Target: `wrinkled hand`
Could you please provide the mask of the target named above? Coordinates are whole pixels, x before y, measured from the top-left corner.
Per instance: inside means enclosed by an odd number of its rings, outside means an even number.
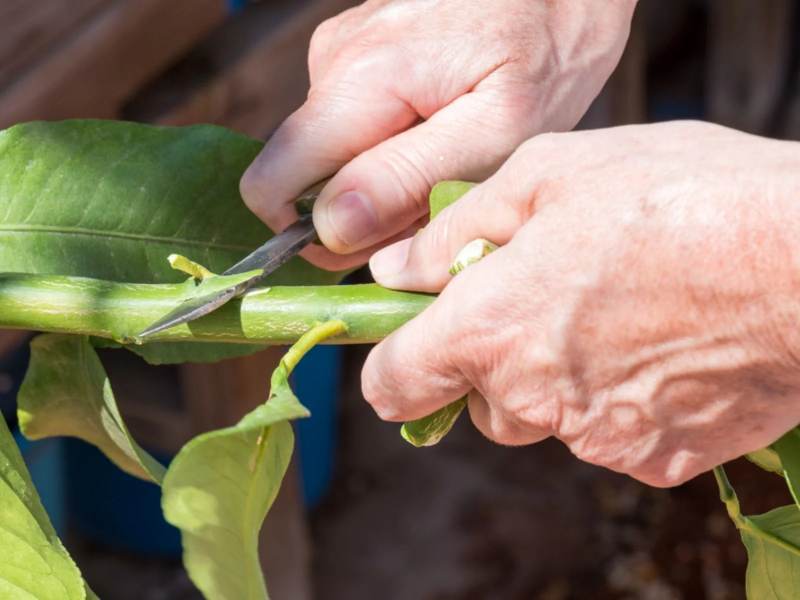
[[[322,24],[314,34],[309,53],[311,88],[306,103],[280,126],[242,180],[241,191],[247,205],[272,228],[278,232],[297,218],[291,201],[309,185],[342,169],[323,191],[314,210],[314,221],[322,241],[333,253],[319,247],[308,248],[303,256],[320,266],[337,269],[363,263],[381,241],[406,236],[427,213],[427,197],[432,185],[442,179],[483,179],[499,167],[521,142],[539,131],[567,130],[575,125],[616,65],[625,43],[635,0],[572,0],[565,2],[518,0],[370,0]]]
[[[430,308],[378,345],[367,359],[362,378],[364,395],[382,418],[408,421],[424,416],[470,391],[469,412],[476,427],[491,439],[504,444],[527,444],[555,435],[579,457],[658,486],[676,485],[718,464],[771,443],[800,421],[800,144],[763,139],[709,124],[683,122],[539,136],[524,144],[494,176],[444,211],[416,237],[382,250],[370,262],[377,281],[390,287],[443,292]],[[449,281],[448,265],[463,244],[479,236],[505,245]]]

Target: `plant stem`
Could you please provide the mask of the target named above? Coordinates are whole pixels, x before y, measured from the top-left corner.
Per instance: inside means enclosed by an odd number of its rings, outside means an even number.
[[[152,337],[152,341],[182,341],[281,344],[294,343],[306,332],[322,322],[337,320],[344,322],[347,328],[335,338],[335,343],[369,343],[381,340],[433,302],[434,296],[393,291],[371,284],[332,286],[292,286],[255,290],[199,320],[167,330]],[[0,327],[89,335],[127,342],[148,325],[167,313],[180,302],[185,289],[182,285],[129,284],[74,277],[15,274],[1,274],[0,279]]]
[[[297,364],[310,349],[326,340],[337,336],[347,331],[347,326],[342,320],[332,320],[316,326],[307,332],[294,344],[290,348],[282,358],[281,361],[286,369],[287,375],[291,374]]]
[[[767,543],[775,545],[796,556],[800,556],[800,548],[769,531],[765,530],[751,519],[742,514],[738,498],[722,465],[714,468],[713,472],[718,485],[720,498],[726,506],[728,514],[739,531],[745,531]]]
[[[720,499],[725,505],[728,513],[731,519],[738,528],[742,529],[747,527],[746,519],[742,514],[738,498],[733,487],[728,478],[724,469],[721,465],[714,468],[713,471],[719,490]]]

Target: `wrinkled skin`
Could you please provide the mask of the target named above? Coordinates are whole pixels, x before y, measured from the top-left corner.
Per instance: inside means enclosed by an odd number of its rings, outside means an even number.
[[[763,139],[709,124],[678,122],[539,136],[521,146],[496,174],[441,214],[419,235],[378,252],[370,263],[376,279],[387,287],[443,292],[431,307],[377,346],[367,359],[362,380],[365,396],[382,418],[399,421],[421,417],[468,392],[470,418],[488,438],[504,444],[527,444],[555,435],[581,458],[658,486],[676,485],[716,465],[769,444],[800,420],[800,144]],[[477,237],[487,238],[504,246],[450,280],[448,265],[462,245]]]
[[[274,230],[281,231],[297,218],[291,201],[309,185],[339,171],[322,193],[314,210],[314,221],[324,246],[306,249],[304,256],[321,267],[338,269],[364,263],[378,246],[413,233],[427,213],[427,197],[433,184],[444,179],[482,180],[497,169],[522,141],[539,132],[570,130],[581,117],[617,63],[626,41],[635,0],[491,0],[370,0],[322,24],[314,34],[309,53],[311,88],[306,103],[281,125],[240,182],[245,203]]]

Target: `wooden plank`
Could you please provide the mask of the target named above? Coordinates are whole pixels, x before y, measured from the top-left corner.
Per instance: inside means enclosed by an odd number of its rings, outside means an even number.
[[[57,119],[73,117],[115,117],[124,101],[137,89],[165,68],[225,18],[224,0],[117,0],[106,9],[99,12],[77,32],[36,65],[10,84],[0,95],[0,127],[32,119]]]
[[[710,28],[707,81],[707,114],[710,120],[753,133],[769,134],[786,80],[792,39],[794,35],[792,14],[794,2],[790,0],[763,0],[757,3],[750,0],[711,0],[710,5]]]
[[[255,355],[211,364],[180,364],[182,392],[189,419],[197,433],[234,424],[245,414],[267,399],[270,375],[284,352],[285,348],[270,348]],[[267,577],[271,597],[298,600],[312,599],[310,569],[310,538],[305,517],[303,501],[300,494],[296,466],[292,464],[280,492],[260,534],[261,562]]]
[[[3,0],[0,4],[0,22],[2,26],[3,34],[0,38],[0,89],[8,85],[10,81],[66,37],[82,22],[111,4],[114,0],[40,0],[33,2],[29,0]]]
[[[176,125],[209,122],[227,126],[254,136],[263,136],[270,132],[304,100],[308,89],[307,57],[308,45],[313,31],[320,22],[356,4],[357,0],[277,0],[252,6],[226,24],[191,54],[177,72],[169,73],[132,101],[126,110],[126,118]],[[183,76],[201,73],[195,85],[187,84]]]

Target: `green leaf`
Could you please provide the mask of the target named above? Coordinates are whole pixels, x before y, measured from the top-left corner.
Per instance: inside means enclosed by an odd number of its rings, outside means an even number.
[[[268,597],[258,556],[258,534],[267,512],[276,497],[293,449],[293,434],[289,420],[309,416],[309,412],[297,399],[289,387],[289,374],[300,359],[314,344],[345,331],[344,322],[334,321],[316,327],[303,336],[286,354],[272,376],[269,400],[244,417],[237,425],[198,436],[185,445],[170,465],[163,483],[162,506],[166,520],[181,530],[184,550],[184,563],[191,578],[207,599],[261,600]]]
[[[182,281],[182,277],[165,260],[172,252],[190,256],[213,272],[221,272],[271,237],[271,231],[244,206],[237,188],[241,175],[264,144],[217,126],[159,127],[118,121],[74,120],[58,122],[37,122],[21,124],[0,132],[0,259],[0,271],[84,276],[116,281],[152,283]],[[266,285],[328,284],[337,282],[341,275],[316,268],[296,257],[267,280]]]
[[[436,184],[432,189],[429,198],[430,215],[431,219],[435,218],[439,213],[460,198],[476,185],[475,183],[462,181],[444,181]]]
[[[462,398],[440,409],[429,416],[403,424],[401,428],[401,436],[408,442],[417,447],[431,446],[436,444],[451,430],[459,416],[467,404],[466,398]]]
[[[44,334],[32,339],[30,364],[18,396],[18,416],[21,430],[30,440],[54,436],[70,436],[82,439],[96,446],[119,467],[132,475],[158,483],[163,479],[164,468],[135,442],[128,431],[119,412],[107,375],[94,349],[86,337],[55,334]]]
[[[771,446],[777,454],[783,469],[783,473],[792,496],[798,506],[800,506],[800,429],[794,428],[787,433],[771,445]]]
[[[800,511],[795,504],[778,508],[762,515],[746,517],[750,526],[739,530],[747,550],[748,562],[746,577],[746,590],[748,599],[757,600],[796,600],[800,587]]]
[[[452,428],[466,405],[466,398],[462,398],[448,405],[425,417],[401,425],[401,436],[408,442],[417,447],[431,446],[437,444]],[[443,209],[456,201],[477,184],[460,181],[446,181],[438,183],[434,186],[429,197],[429,201],[431,218],[435,218]]]
[[[183,272],[198,280],[201,280],[218,275],[213,273],[204,266],[186,257],[179,254],[170,254],[167,258],[168,262],[173,269]]]
[[[264,345],[225,343],[173,342],[152,342],[141,345],[129,344],[122,347],[140,356],[148,363],[154,365],[188,363],[210,363],[232,358],[243,357],[268,347]]]
[[[747,454],[745,457],[752,462],[764,470],[770,472],[783,476],[784,472],[780,458],[777,452],[772,447],[767,447]]]
[[[2,415],[0,415],[0,549],[0,598],[20,600],[79,600],[87,597],[87,592],[80,572],[61,542],[48,518],[18,449]]]

